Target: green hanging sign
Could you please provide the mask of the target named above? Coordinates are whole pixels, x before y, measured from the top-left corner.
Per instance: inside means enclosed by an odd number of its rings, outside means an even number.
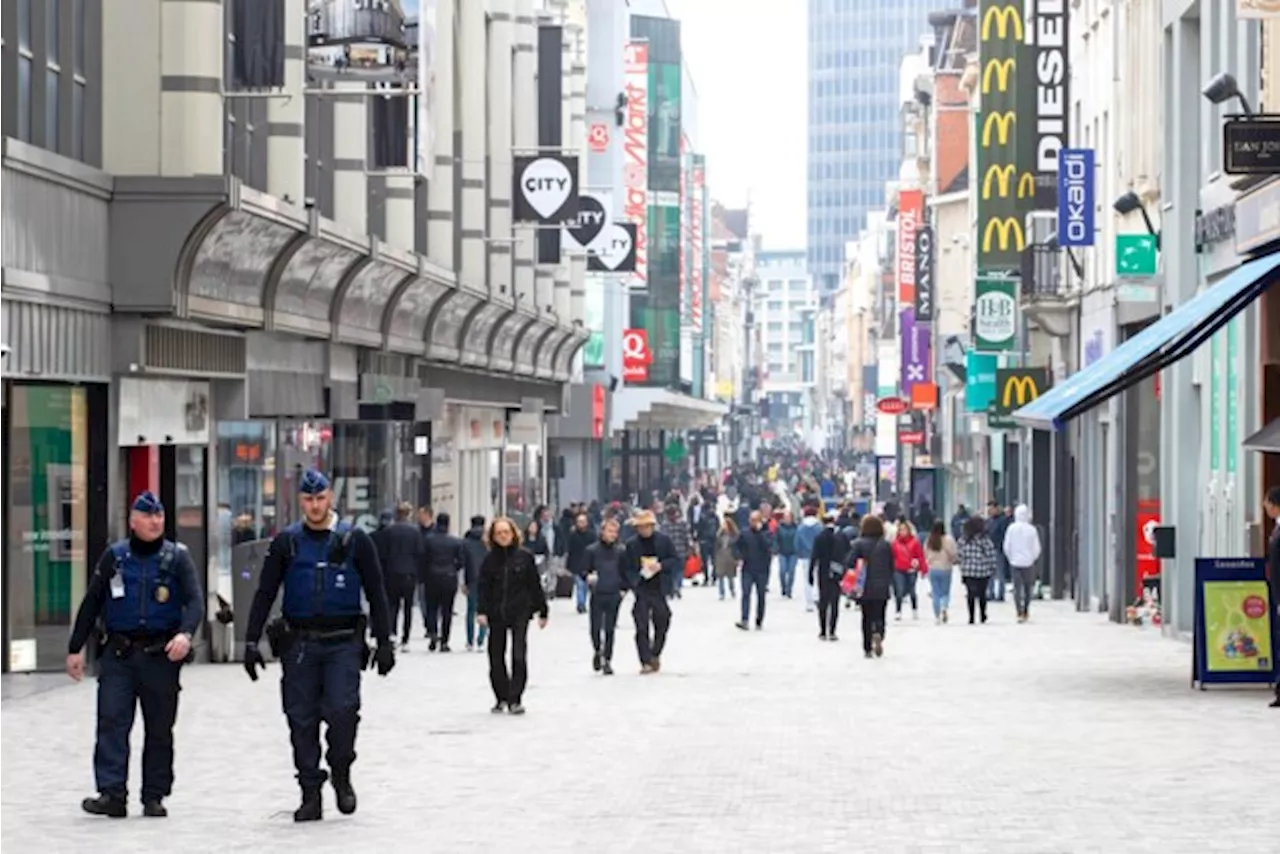
[[[983,352],[1000,352],[1014,349],[1017,336],[1017,280],[1008,278],[995,278],[979,277],[976,283],[976,296],[974,308],[975,338],[975,350]]]
[[[1237,431],[1239,402],[1238,395],[1238,350],[1239,326],[1238,318],[1228,323],[1226,342],[1226,415],[1225,457],[1226,470],[1229,475],[1236,474],[1240,438]]]

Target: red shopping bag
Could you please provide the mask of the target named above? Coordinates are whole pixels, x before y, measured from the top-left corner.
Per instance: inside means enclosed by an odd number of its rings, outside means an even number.
[[[857,588],[860,574],[858,568],[851,568],[846,571],[840,583],[841,592],[846,596],[852,596],[854,592]]]
[[[688,580],[700,575],[702,571],[702,562],[699,556],[695,554],[691,554],[686,560],[684,568],[684,578]]]

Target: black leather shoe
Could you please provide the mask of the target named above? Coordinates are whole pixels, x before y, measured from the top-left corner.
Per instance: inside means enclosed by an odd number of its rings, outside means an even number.
[[[85,798],[82,802],[82,808],[86,813],[114,818],[127,818],[127,803],[123,798],[104,793],[94,798]]]
[[[163,818],[168,816],[167,810],[160,800],[153,800],[149,801],[145,801],[143,805],[143,815],[148,817],[159,818]]]
[[[353,814],[357,808],[357,797],[351,783],[349,771],[332,771],[331,780],[335,793],[339,812],[345,815]]]
[[[317,821],[323,819],[323,810],[321,794],[319,790],[303,791],[301,806],[294,813],[294,822],[300,822]]]

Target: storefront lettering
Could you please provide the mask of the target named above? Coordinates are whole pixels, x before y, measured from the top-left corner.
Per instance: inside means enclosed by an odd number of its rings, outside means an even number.
[[[84,532],[71,529],[63,529],[61,530],[46,530],[26,531],[22,532],[23,551],[27,553],[41,553],[48,552],[54,544],[76,544],[82,542]]]
[[[333,483],[334,508],[342,520],[352,524],[370,533],[377,529],[379,521],[377,512],[371,512],[369,477],[335,477]]]

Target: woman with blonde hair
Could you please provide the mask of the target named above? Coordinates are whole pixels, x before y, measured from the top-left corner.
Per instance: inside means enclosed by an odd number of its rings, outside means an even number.
[[[491,524],[485,540],[489,550],[478,572],[477,623],[489,628],[488,652],[490,667],[490,680],[496,699],[492,712],[499,713],[505,710],[514,715],[523,715],[522,697],[527,681],[527,635],[530,620],[537,614],[540,629],[546,627],[549,611],[538,569],[530,552],[522,548],[518,527],[508,517],[496,517]],[[509,674],[505,658],[509,635],[511,646],[511,666]]]

